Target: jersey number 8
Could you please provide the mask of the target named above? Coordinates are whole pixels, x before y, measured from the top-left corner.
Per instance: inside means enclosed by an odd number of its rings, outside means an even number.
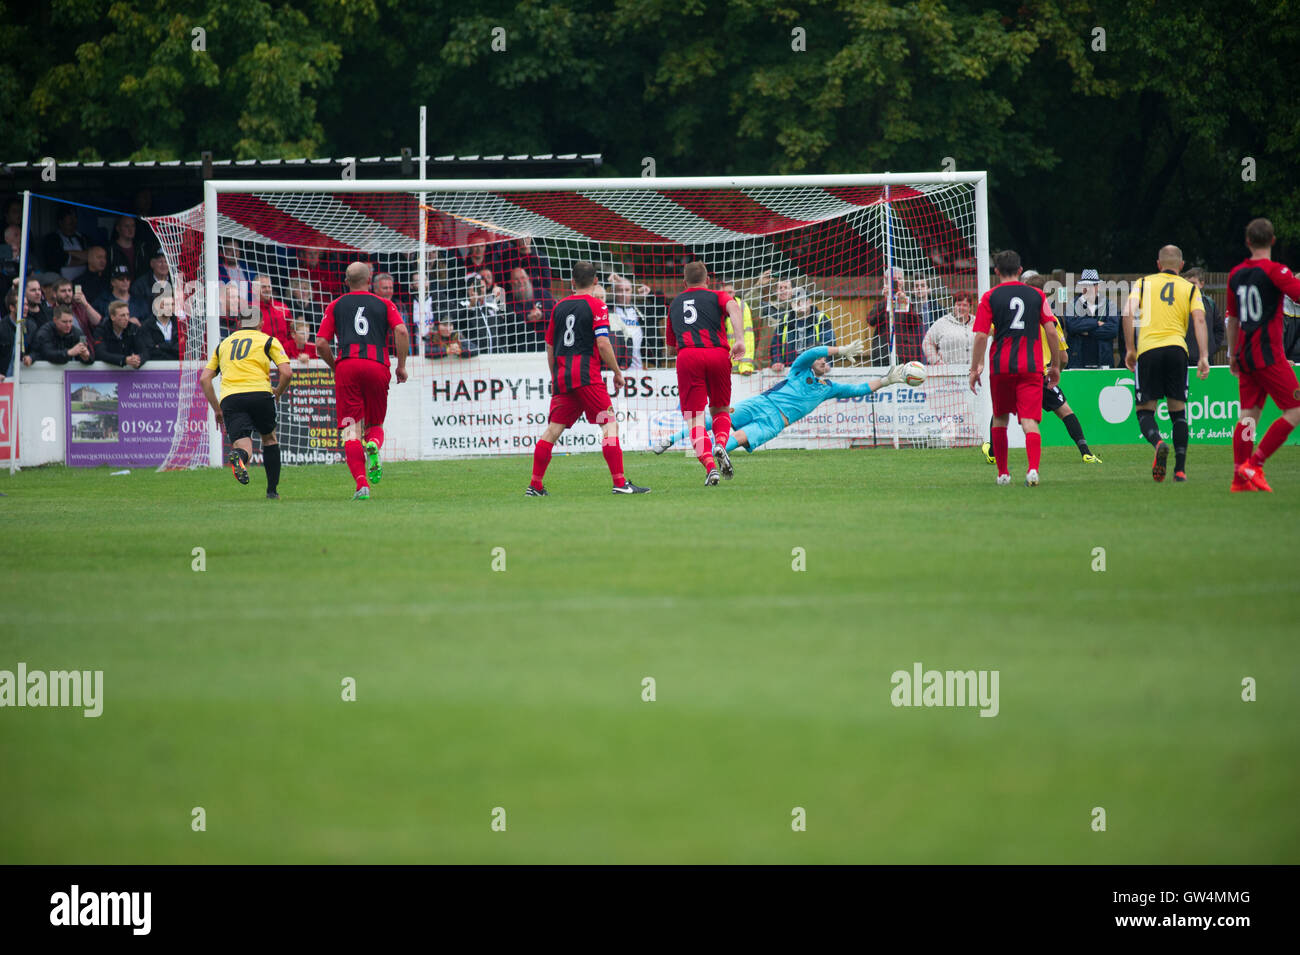
[[[575,327],[576,315],[569,313],[566,317],[566,325],[562,341],[565,347],[569,347],[573,346],[575,342]]]

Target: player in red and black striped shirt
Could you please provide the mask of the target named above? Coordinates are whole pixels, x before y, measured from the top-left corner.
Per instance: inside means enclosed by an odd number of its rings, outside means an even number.
[[[1283,347],[1283,297],[1300,301],[1300,281],[1286,266],[1271,259],[1271,250],[1276,237],[1270,220],[1258,217],[1246,227],[1246,244],[1252,255],[1229,272],[1227,308],[1227,334],[1230,369],[1239,379],[1241,417],[1233,432],[1235,470],[1230,491],[1272,491],[1263,474],[1263,462],[1285,442],[1300,419],[1300,383]],[[1256,448],[1254,444],[1255,430],[1266,398],[1271,397],[1283,414],[1270,427]]]
[[[726,448],[731,430],[730,404],[732,360],[745,358],[742,306],[728,293],[707,289],[708,268],[699,260],[687,264],[684,273],[686,289],[675,297],[669,307],[665,333],[669,351],[675,351],[680,404],[696,455],[706,470],[706,486],[717,485],[720,477],[732,478],[733,470]],[[711,450],[705,422],[706,405],[712,417],[713,445]],[[729,350],[726,323],[730,321],[734,344]]]
[[[407,381],[406,361],[409,350],[409,333],[393,302],[367,291],[371,277],[371,266],[359,261],[348,265],[344,275],[348,291],[328,304],[316,338],[316,352],[334,371],[337,420],[346,462],[356,484],[354,499],[368,500],[371,483],[378,483],[382,476],[379,454],[383,441],[390,373],[387,340],[391,328],[397,361],[396,378],[399,383]],[[339,351],[336,359],[330,341],[337,338]]]
[[[545,334],[547,357],[553,384],[548,426],[536,443],[531,484],[525,490],[525,496],[548,496],[543,481],[556,440],[585,413],[589,422],[603,427],[602,451],[613,480],[613,494],[648,493],[649,489],[628,482],[623,472],[623,458],[611,401],[601,376],[602,364],[613,371],[615,389],[621,388],[624,383],[609,336],[608,312],[596,283],[596,267],[590,262],[576,261],[572,273],[573,293],[555,304]]]
[[[998,469],[997,484],[1009,484],[1007,427],[1011,413],[1015,413],[1025,434],[1028,463],[1025,484],[1032,487],[1039,483],[1038,469],[1041,456],[1041,435],[1039,429],[1042,409],[1043,381],[1040,326],[1056,322],[1042,291],[1020,282],[1021,262],[1018,253],[1007,249],[994,258],[994,267],[1000,282],[981,297],[974,322],[975,333],[969,379],[972,392],[976,392],[983,369],[986,346],[992,330],[993,345],[989,355],[993,416],[990,439]],[[1055,385],[1060,377],[1059,336],[1050,330],[1046,337],[1052,358],[1046,375],[1048,385]]]

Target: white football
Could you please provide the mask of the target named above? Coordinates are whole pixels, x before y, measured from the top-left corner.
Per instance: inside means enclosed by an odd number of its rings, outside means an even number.
[[[904,367],[904,381],[910,386],[915,387],[920,385],[926,381],[926,373],[923,365],[917,361],[909,361]]]

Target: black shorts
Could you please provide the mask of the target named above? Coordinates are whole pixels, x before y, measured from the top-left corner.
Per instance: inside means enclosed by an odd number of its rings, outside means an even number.
[[[275,430],[277,422],[275,401],[271,392],[250,392],[230,395],[221,400],[220,404],[228,437],[232,442],[239,439],[250,437],[254,431],[261,435],[269,435]]]
[[[1058,386],[1049,384],[1044,376],[1044,381],[1042,403],[1042,411],[1053,413],[1066,404],[1067,400],[1063,393]]]
[[[1136,371],[1136,400],[1138,404],[1163,398],[1186,402],[1188,371],[1188,353],[1182,346],[1172,345],[1152,349],[1138,356]]]

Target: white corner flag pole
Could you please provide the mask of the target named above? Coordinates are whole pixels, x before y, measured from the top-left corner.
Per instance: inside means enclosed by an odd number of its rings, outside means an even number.
[[[12,400],[10,411],[10,461],[9,470],[12,476],[18,469],[18,457],[21,440],[20,395],[20,384],[23,352],[25,345],[27,263],[28,235],[30,223],[30,190],[24,190],[23,196],[18,296],[15,319],[16,329],[13,355]]]

